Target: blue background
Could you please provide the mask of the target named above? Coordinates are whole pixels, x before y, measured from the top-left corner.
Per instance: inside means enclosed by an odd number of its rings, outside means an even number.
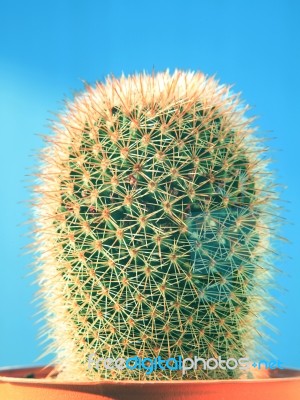
[[[38,325],[34,316],[36,310],[32,301],[36,286],[30,284],[34,279],[25,277],[31,270],[32,255],[21,255],[22,247],[29,243],[27,226],[21,224],[26,220],[28,211],[25,201],[29,199],[29,194],[25,187],[34,162],[32,155],[42,146],[42,140],[37,134],[49,132],[49,119],[63,107],[63,99],[83,88],[82,80],[92,83],[96,80],[101,80],[109,73],[119,76],[123,70],[125,74],[136,72],[179,68],[197,70],[216,75],[223,83],[235,84],[234,89],[243,93],[243,97],[253,108],[249,115],[257,114],[259,126],[266,136],[277,138],[270,143],[278,180],[288,187],[282,197],[287,211],[282,212],[291,224],[283,227],[281,233],[291,241],[291,245],[279,246],[287,255],[276,264],[284,273],[277,280],[285,289],[277,293],[277,298],[284,305],[277,307],[277,315],[271,316],[268,320],[279,329],[279,334],[273,334],[269,349],[282,361],[284,366],[300,367],[300,324],[299,213],[299,136],[300,86],[299,71],[300,9],[298,1],[233,1],[172,0],[130,1],[78,1],[54,0],[48,1],[1,1],[0,18],[0,134],[1,208],[0,253],[1,272],[0,287],[0,366],[34,364],[42,349],[37,339]]]

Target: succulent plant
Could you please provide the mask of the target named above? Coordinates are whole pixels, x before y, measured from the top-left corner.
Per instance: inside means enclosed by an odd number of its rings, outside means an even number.
[[[277,223],[274,201],[276,193],[266,157],[266,149],[254,133],[251,120],[244,115],[247,109],[229,88],[200,73],[176,71],[172,74],[167,71],[151,75],[143,74],[116,79],[112,77],[77,96],[53,125],[54,135],[46,137],[48,144],[43,153],[35,193],[36,232],[35,237],[40,290],[46,323],[44,333],[49,340],[48,351],[56,353],[56,362],[61,366],[61,376],[71,379],[186,379],[231,378],[239,375],[238,369],[191,369],[184,375],[172,370],[157,370],[147,375],[143,369],[110,370],[103,368],[87,368],[91,353],[103,358],[160,357],[165,360],[170,357],[239,358],[254,355],[263,338],[264,313],[268,309],[271,298],[267,290],[273,275],[271,240]]]

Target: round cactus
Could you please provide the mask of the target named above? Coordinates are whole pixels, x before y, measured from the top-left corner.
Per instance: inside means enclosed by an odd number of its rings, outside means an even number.
[[[142,74],[118,79],[110,78],[76,97],[53,127],[55,134],[47,138],[49,144],[43,152],[35,205],[36,219],[36,249],[39,253],[38,268],[46,322],[45,333],[51,342],[47,351],[55,352],[62,376],[71,379],[188,379],[227,378],[239,376],[239,369],[192,369],[183,375],[171,369],[157,370],[147,375],[144,369],[113,369],[87,367],[90,354],[103,358],[160,357],[165,360],[171,357],[236,358],[251,356],[261,341],[264,310],[268,308],[270,297],[266,291],[272,277],[270,238],[274,237],[274,206],[275,191],[264,154],[266,149],[260,145],[238,97],[227,87],[200,73],[175,71],[172,75],[168,72],[150,75]]]

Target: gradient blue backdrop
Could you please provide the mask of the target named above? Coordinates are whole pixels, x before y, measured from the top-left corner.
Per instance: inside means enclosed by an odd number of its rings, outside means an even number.
[[[300,322],[299,217],[299,164],[300,160],[299,123],[300,101],[299,59],[300,27],[300,2],[283,0],[279,1],[256,0],[248,1],[226,0],[204,1],[200,0],[104,1],[68,1],[64,0],[40,1],[1,1],[0,8],[0,136],[0,170],[1,174],[0,193],[1,226],[0,235],[0,366],[33,364],[43,349],[38,344],[35,311],[32,301],[36,286],[29,284],[33,280],[24,276],[30,271],[31,255],[20,256],[22,246],[28,243],[26,226],[17,227],[26,219],[26,207],[23,202],[30,197],[24,187],[34,161],[31,155],[43,144],[37,133],[47,133],[49,129],[47,120],[62,108],[62,99],[83,88],[82,80],[92,83],[96,80],[101,80],[109,73],[119,76],[123,70],[126,74],[144,70],[185,69],[201,70],[208,74],[215,74],[222,82],[232,84],[254,108],[251,112],[259,115],[259,125],[268,137],[275,137],[271,144],[279,181],[288,186],[283,196],[287,210],[282,213],[292,223],[281,230],[292,243],[281,248],[289,255],[277,264],[285,273],[278,280],[286,290],[278,293],[278,300],[285,305],[280,307],[278,315],[269,319],[279,330],[279,335],[274,335],[269,347],[285,366],[300,367],[299,332]]]

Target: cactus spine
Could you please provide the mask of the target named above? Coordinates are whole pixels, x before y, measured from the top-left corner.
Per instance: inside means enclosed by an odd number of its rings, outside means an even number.
[[[118,79],[110,78],[76,97],[54,126],[54,135],[47,138],[48,144],[44,151],[36,191],[36,248],[39,254],[38,269],[46,321],[45,333],[50,340],[49,351],[55,351],[64,377],[71,379],[190,379],[227,378],[239,376],[237,370],[191,370],[183,377],[175,371],[155,371],[147,376],[144,370],[87,369],[88,356],[93,353],[102,358],[169,357],[238,358],[251,355],[260,343],[263,314],[271,297],[264,291],[272,279],[272,269],[270,240],[276,220],[273,203],[275,193],[264,155],[265,151],[256,137],[237,96],[226,87],[200,73],[175,71],[172,75],[168,72],[150,76],[143,74]]]

